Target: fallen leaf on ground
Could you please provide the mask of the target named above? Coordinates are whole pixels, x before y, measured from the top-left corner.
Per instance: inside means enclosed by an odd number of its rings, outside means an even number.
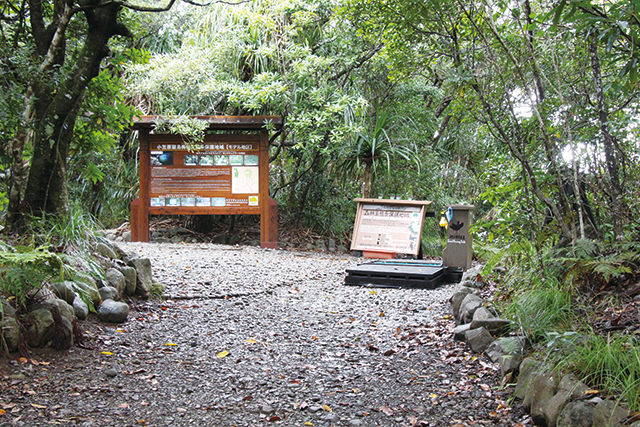
[[[327,405],[323,405],[324,410],[328,412],[332,412],[332,409]]]
[[[30,405],[35,408],[40,409],[44,409],[48,408],[46,406],[32,403]]]
[[[382,406],[381,408],[380,406],[380,411],[384,413],[384,414],[388,416],[392,416],[394,414],[393,410],[388,407],[384,406]]]
[[[229,353],[229,352],[225,350],[221,352],[217,355],[218,358],[222,358],[226,357]]]

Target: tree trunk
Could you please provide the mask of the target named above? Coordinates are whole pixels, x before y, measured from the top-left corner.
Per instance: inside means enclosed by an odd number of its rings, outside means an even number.
[[[363,198],[369,198],[370,196],[372,185],[372,164],[366,161],[365,167],[362,186]]]
[[[14,152],[14,172],[20,172],[17,151],[32,140],[34,149],[22,203],[18,203],[20,190],[19,173],[16,177],[16,185],[11,188],[12,198],[9,211],[10,225],[16,225],[20,213],[42,214],[47,212],[67,216],[69,208],[67,184],[67,159],[78,112],[88,84],[99,73],[101,60],[110,52],[107,45],[110,38],[116,34],[129,35],[128,30],[117,19],[120,6],[116,4],[91,8],[98,5],[96,1],[81,5],[90,7],[83,12],[87,22],[87,32],[83,47],[70,70],[64,73],[58,69],[64,65],[65,50],[65,32],[72,13],[69,5],[58,1],[53,9],[59,13],[54,18],[52,24],[45,28],[40,1],[33,0],[30,5],[33,36],[37,41],[36,51],[41,59],[39,71],[29,83],[23,116],[25,128],[32,127],[32,132],[21,128],[16,134],[17,138],[12,145]]]
[[[615,150],[615,141],[609,130],[608,121],[608,111],[602,81],[596,34],[592,31],[589,41],[589,48],[596,95],[597,99],[598,119],[604,147],[605,159],[610,185],[609,191],[612,208],[611,212],[614,235],[616,240],[622,240],[624,237],[623,222],[626,210],[623,198],[622,186],[619,177],[619,168]]]

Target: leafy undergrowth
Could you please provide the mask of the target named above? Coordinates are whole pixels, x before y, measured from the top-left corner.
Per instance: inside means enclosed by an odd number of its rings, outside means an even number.
[[[503,264],[505,274],[491,276],[498,284],[496,300],[502,311],[519,325],[523,334],[537,346],[540,357],[550,359],[565,369],[573,371],[591,387],[610,397],[624,401],[630,410],[640,410],[640,243],[635,241],[610,243],[583,240],[570,247],[536,250],[527,242],[512,245],[505,249],[493,251],[487,271],[490,276],[494,266]]]

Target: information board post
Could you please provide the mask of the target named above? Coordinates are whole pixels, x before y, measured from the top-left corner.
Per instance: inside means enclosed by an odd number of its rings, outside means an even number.
[[[138,209],[137,232],[137,241],[148,242],[149,238],[149,217],[150,195],[150,153],[149,132],[149,128],[141,128],[139,134],[139,173],[140,177],[139,186],[139,197],[140,201]]]
[[[266,179],[261,179],[259,183],[259,196],[262,203],[260,203],[260,214],[261,222],[260,229],[261,235],[260,239],[261,243],[261,247],[277,248],[277,241],[270,241],[269,238],[273,234],[271,231],[273,224],[270,213],[269,194],[269,187],[268,174]],[[260,133],[259,164],[261,171],[269,171],[269,141],[267,131],[263,129]]]
[[[432,205],[432,201],[417,201],[357,198],[358,206],[351,246],[351,250],[360,250],[366,258],[392,258],[397,254],[419,255],[421,243],[421,238],[427,206]]]

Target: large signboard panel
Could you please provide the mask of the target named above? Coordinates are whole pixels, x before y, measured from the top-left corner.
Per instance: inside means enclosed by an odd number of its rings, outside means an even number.
[[[150,207],[190,207],[206,210],[212,207],[258,207],[260,203],[259,139],[253,135],[246,135],[246,141],[236,140],[231,142],[218,139],[209,138],[194,147],[187,147],[184,143],[162,140],[154,141],[151,135],[150,148],[151,165],[150,170]]]
[[[359,202],[351,248],[353,250],[397,253],[417,255],[420,249],[420,242],[425,213],[425,207],[432,202],[375,199],[355,199]]]

